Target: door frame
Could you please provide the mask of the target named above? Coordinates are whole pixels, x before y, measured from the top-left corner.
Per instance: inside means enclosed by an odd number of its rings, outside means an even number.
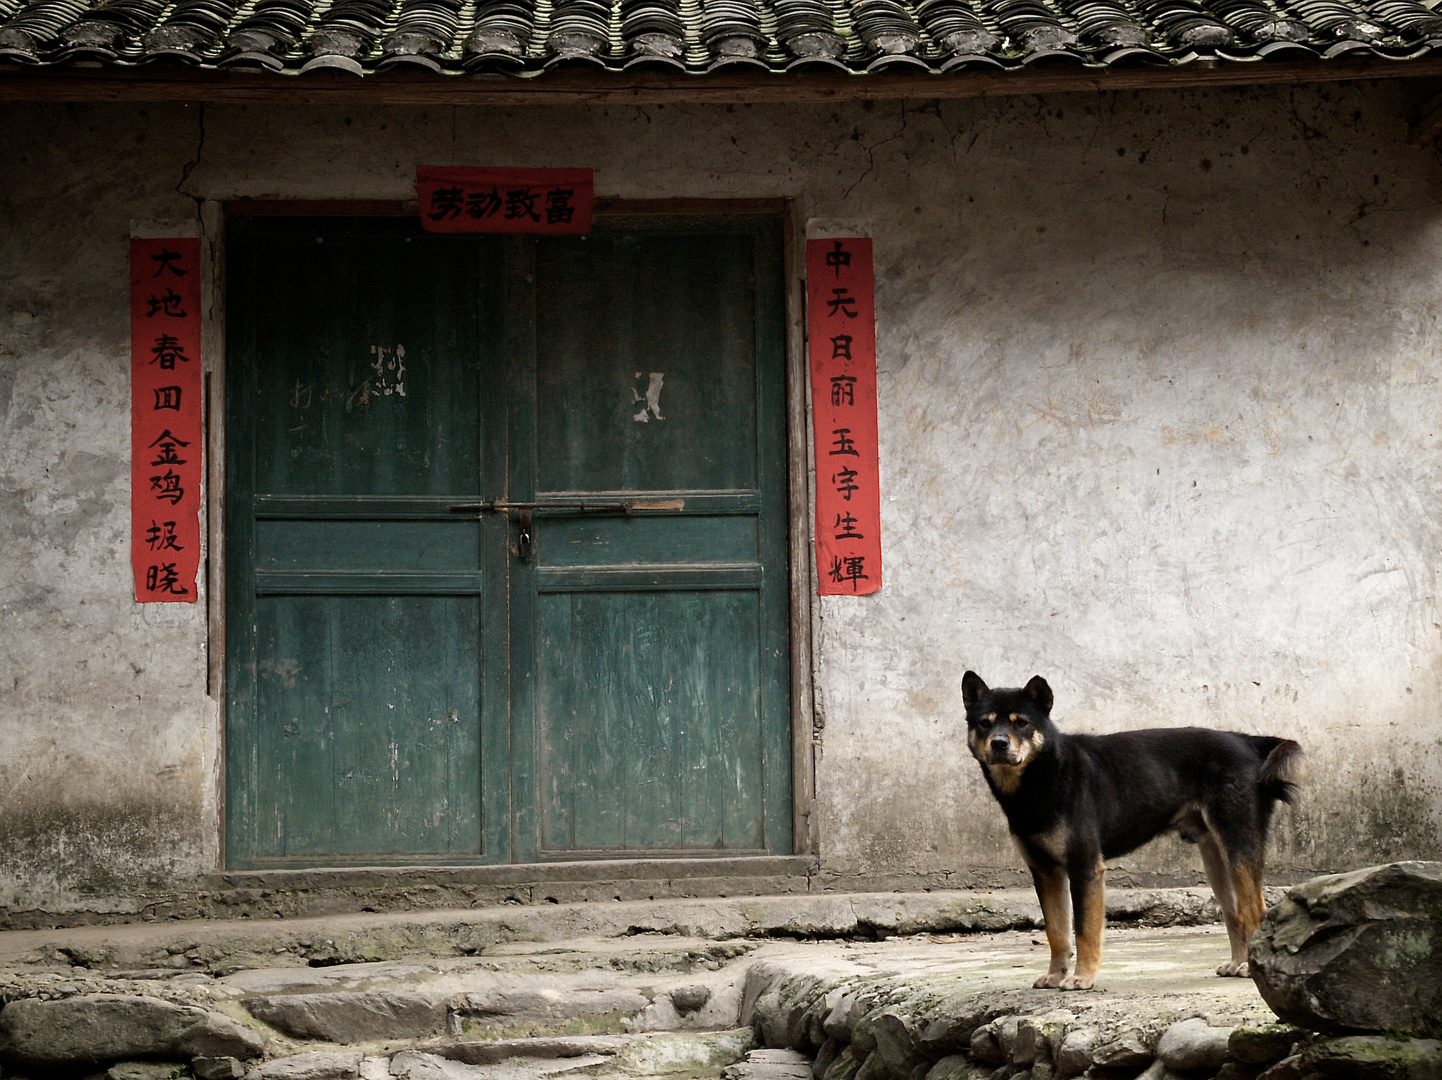
[[[809,383],[804,344],[803,229],[795,199],[668,199],[644,200],[596,199],[596,216],[705,215],[773,214],[782,218],[783,230],[785,388],[789,613],[792,821],[793,851],[777,854],[815,856],[818,847],[814,814],[816,747],[812,653],[814,573],[810,507],[814,505],[809,446]],[[206,368],[207,472],[206,526],[207,646],[209,693],[219,709],[219,737],[215,761],[218,838],[220,869],[227,868],[226,835],[227,731],[225,549],[226,376],[225,329],[226,222],[235,217],[341,216],[348,217],[412,217],[418,212],[415,200],[238,200],[222,201],[211,244],[211,299],[205,327],[210,361]],[[609,863],[614,870],[628,861],[620,858]]]

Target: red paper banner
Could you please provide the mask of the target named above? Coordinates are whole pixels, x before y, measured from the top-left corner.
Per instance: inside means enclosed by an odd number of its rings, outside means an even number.
[[[873,593],[882,587],[874,289],[871,239],[827,239],[807,242],[808,339],[811,372],[817,495],[815,526],[820,595]]]
[[[200,240],[193,238],[131,240],[132,457],[132,558],[137,602],[196,602],[201,539],[199,517],[203,469]]]
[[[417,190],[421,224],[428,231],[454,233],[507,233],[582,234],[591,232],[594,198],[593,169],[549,169],[445,167],[417,167]]]

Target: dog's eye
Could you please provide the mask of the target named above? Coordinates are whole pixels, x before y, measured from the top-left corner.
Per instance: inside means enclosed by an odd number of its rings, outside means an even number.
[[[1024,733],[1030,730],[1033,725],[1028,720],[1022,719],[1015,724],[1018,731]]]

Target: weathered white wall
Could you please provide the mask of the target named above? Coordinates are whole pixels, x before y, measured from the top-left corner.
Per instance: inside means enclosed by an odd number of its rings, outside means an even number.
[[[803,217],[862,224],[876,239],[886,589],[873,597],[823,599],[816,610],[816,684],[824,741],[818,775],[823,866],[840,880],[987,881],[1017,864],[976,769],[959,742],[960,677],[969,666],[997,685],[1048,677],[1062,726],[1083,731],[1185,722],[1294,736],[1311,751],[1315,777],[1297,813],[1282,815],[1275,862],[1296,871],[1442,854],[1441,626],[1435,569],[1442,554],[1442,340],[1442,167],[1434,150],[1407,145],[1398,88],[1381,85],[832,106],[461,109],[16,106],[0,124],[0,551],[0,905],[103,908],[216,865],[218,712],[206,694],[205,605],[133,605],[129,574],[126,241],[131,222],[197,216],[201,200],[233,198],[407,198],[416,164],[593,165],[604,196],[796,198]],[[1164,845],[1126,863],[1137,870],[1193,870],[1192,853]]]

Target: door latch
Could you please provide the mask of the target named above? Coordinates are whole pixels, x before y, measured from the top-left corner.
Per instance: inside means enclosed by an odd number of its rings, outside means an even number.
[[[531,559],[534,550],[532,530],[533,520],[533,509],[527,507],[519,509],[518,516],[518,523],[519,527],[517,545],[517,557],[522,561],[527,561]]]

